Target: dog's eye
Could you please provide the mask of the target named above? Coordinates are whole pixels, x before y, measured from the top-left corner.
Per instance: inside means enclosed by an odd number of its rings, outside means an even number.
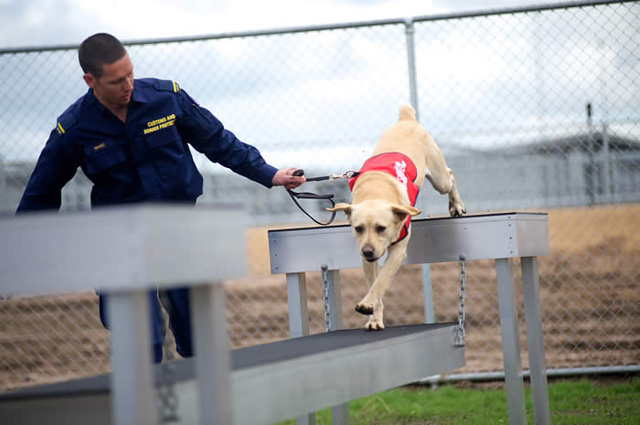
[[[357,226],[353,229],[359,234],[362,233],[364,231],[364,227],[362,226]]]
[[[384,226],[377,226],[376,228],[376,232],[379,233],[383,233],[386,229],[386,227]]]

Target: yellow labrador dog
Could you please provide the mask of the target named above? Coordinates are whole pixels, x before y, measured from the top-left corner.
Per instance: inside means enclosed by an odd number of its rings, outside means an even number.
[[[383,315],[383,297],[404,260],[410,233],[410,218],[422,212],[414,207],[416,198],[426,176],[436,191],[449,196],[449,211],[452,216],[461,216],[467,211],[457,189],[453,173],[446,165],[445,160],[436,142],[416,120],[414,109],[409,105],[400,106],[398,121],[383,133],[372,157],[366,161],[358,174],[348,182],[352,191],[351,204],[339,203],[328,211],[345,211],[357,241],[366,281],[369,288],[367,295],[356,305],[356,312],[371,316],[365,326],[367,330],[384,330]],[[378,260],[388,251],[384,265],[378,272]]]

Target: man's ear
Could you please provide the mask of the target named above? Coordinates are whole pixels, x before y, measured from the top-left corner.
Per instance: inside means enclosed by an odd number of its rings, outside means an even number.
[[[338,203],[332,208],[326,208],[326,210],[331,212],[340,211],[344,211],[347,217],[349,217],[351,213],[353,207],[349,204],[343,203]]]
[[[90,73],[85,73],[83,76],[83,78],[85,82],[89,88],[94,89],[94,88],[96,84],[96,78]]]
[[[422,211],[414,207],[410,206],[396,205],[392,205],[391,208],[396,217],[400,221],[404,221],[408,215],[414,216],[419,215]]]

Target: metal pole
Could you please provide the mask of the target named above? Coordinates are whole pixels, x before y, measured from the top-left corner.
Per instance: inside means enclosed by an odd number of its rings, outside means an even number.
[[[511,425],[527,425],[526,415],[519,340],[519,331],[514,286],[514,280],[509,259],[496,259],[495,263],[496,267],[500,321],[502,340],[503,355],[509,423]]]
[[[419,122],[418,92],[417,89],[417,79],[415,55],[414,34],[415,33],[413,20],[409,18],[405,20],[405,28],[407,52],[408,68],[409,86],[410,102],[416,113],[416,118]]]
[[[409,88],[410,102],[416,113],[416,118],[419,122],[419,106],[417,82],[417,78],[414,37],[415,32],[413,19],[405,19],[405,30],[407,51],[408,71]],[[424,317],[425,323],[435,323],[433,303],[432,287],[430,265],[428,264],[422,264],[422,277],[424,304]],[[424,211],[423,204],[424,204],[422,192],[418,198],[416,206]]]
[[[205,425],[224,425],[233,423],[233,409],[231,367],[226,324],[226,309],[224,285],[220,282],[214,282],[191,287],[190,294],[192,308],[191,317],[193,328],[195,347],[195,369],[199,394],[200,424]]]
[[[602,125],[602,152],[604,169],[603,176],[605,202],[613,202],[613,192],[611,173],[611,163],[610,140],[608,132],[608,126],[605,122]]]
[[[330,318],[330,328],[326,331],[336,331],[344,328],[343,323],[340,272],[340,270],[329,270],[326,275],[328,286],[329,297],[327,301]],[[342,404],[331,407],[331,421],[332,425],[349,425],[349,403],[342,403]]]
[[[9,205],[9,197],[8,193],[9,187],[7,183],[8,179],[7,172],[8,174],[8,170],[5,170],[5,163],[1,155],[0,157],[0,209],[2,209],[5,205]]]
[[[111,327],[110,338],[110,346],[113,371],[111,375],[113,423],[117,425],[148,425],[158,423],[153,386],[149,307],[149,298],[146,290],[133,290],[125,292],[108,292],[107,310]]]
[[[522,257],[521,261],[522,281],[527,337],[527,344],[529,356],[529,363],[534,419],[535,425],[547,425],[551,423],[547,380],[543,339],[543,330],[539,290],[538,266],[536,257]]]
[[[309,319],[307,297],[306,275],[303,271],[302,273],[287,273],[286,278],[290,333],[291,338],[306,336],[310,334],[309,325]],[[296,425],[316,425],[316,419],[315,413],[311,413],[296,418]]]
[[[597,146],[596,135],[593,127],[592,114],[592,104],[588,103],[586,108],[587,112],[588,143],[587,148],[588,165],[587,166],[589,171],[586,178],[586,187],[589,201],[589,205],[594,205],[596,201],[596,178],[595,153]]]
[[[307,300],[306,273],[286,273],[287,295],[289,316],[290,338],[300,337],[309,335],[309,318]]]

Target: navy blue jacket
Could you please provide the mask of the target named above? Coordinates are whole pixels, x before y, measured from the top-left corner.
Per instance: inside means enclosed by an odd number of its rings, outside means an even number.
[[[152,202],[172,201],[193,203],[202,192],[203,180],[191,156],[189,144],[213,161],[269,188],[277,169],[267,164],[255,147],[242,142],[206,109],[198,105],[188,94],[172,81],[152,79],[136,79],[125,124],[101,104],[90,90],[73,104],[61,115],[40,156],[23,195],[18,211],[49,209],[60,209],[62,188],[75,174],[79,166],[94,184],[91,194],[91,206],[98,206],[147,201]]]

